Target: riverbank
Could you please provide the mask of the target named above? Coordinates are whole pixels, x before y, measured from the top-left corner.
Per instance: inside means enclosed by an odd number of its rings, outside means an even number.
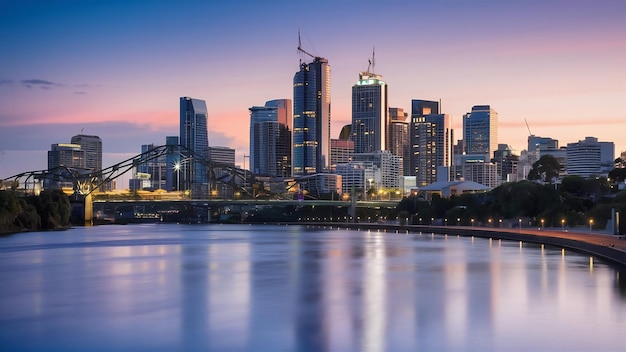
[[[303,225],[321,227],[341,228],[357,230],[371,230],[402,233],[432,233],[445,235],[487,238],[523,242],[553,246],[588,254],[618,265],[626,267],[626,239],[620,236],[596,233],[589,233],[562,231],[551,229],[532,229],[528,228],[514,229],[459,226],[404,225],[380,223],[289,223],[295,225]]]

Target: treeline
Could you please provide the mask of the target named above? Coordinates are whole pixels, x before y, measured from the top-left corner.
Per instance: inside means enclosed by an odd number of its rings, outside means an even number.
[[[576,176],[563,177],[561,184],[545,184],[529,181],[506,183],[486,193],[480,194],[467,194],[445,198],[434,195],[431,201],[427,201],[413,197],[406,198],[398,206],[396,210],[398,218],[411,218],[413,223],[431,224],[436,219],[440,224],[457,225],[497,225],[502,221],[516,224],[522,218],[524,225],[555,227],[565,226],[570,227],[586,225],[598,229],[603,229],[611,218],[613,208],[617,211],[626,211],[626,191],[616,192],[613,185],[609,184],[606,178],[586,179]]]
[[[17,192],[9,190],[0,190],[0,234],[4,234],[25,231],[53,230],[66,228],[70,226],[71,206],[68,196],[60,190],[44,190],[37,196],[32,195],[24,197],[19,195]]]

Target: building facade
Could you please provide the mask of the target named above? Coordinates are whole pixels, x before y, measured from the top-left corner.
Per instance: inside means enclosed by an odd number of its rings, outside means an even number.
[[[498,146],[498,113],[488,105],[478,105],[472,107],[471,112],[464,115],[463,120],[463,137],[465,145],[465,154],[485,155],[485,161],[489,161],[496,150]]]
[[[369,153],[381,150],[386,150],[387,146],[387,129],[389,122],[389,116],[387,98],[388,93],[387,84],[382,80],[382,76],[368,72],[360,72],[358,82],[352,88],[352,128],[351,132],[355,147],[355,153]]]
[[[600,176],[607,176],[609,171],[613,170],[615,158],[614,159],[615,150],[613,142],[599,142],[597,138],[591,137],[586,137],[585,139],[575,143],[567,143],[566,156],[567,162],[566,169],[567,175],[574,175],[583,177]]]
[[[266,102],[265,106],[256,106],[249,108],[250,112],[250,170],[255,174],[265,176],[291,177],[291,172],[292,150],[291,146],[293,117],[292,110],[292,101],[289,99],[279,99]]]
[[[330,128],[331,114],[330,107],[331,103],[330,92],[330,67],[327,60],[317,56],[311,63],[300,63],[300,69],[294,77],[293,120],[293,159],[292,163],[294,176],[307,175],[324,172],[330,169]]]
[[[410,156],[408,166],[409,164],[409,170],[404,172],[404,176],[416,176],[419,161],[420,151],[419,145],[420,131],[419,133],[420,124],[424,121],[423,116],[434,114],[439,114],[439,102],[426,100],[414,99],[411,104],[411,116],[409,128],[409,152]]]
[[[467,162],[461,165],[462,174],[465,181],[471,181],[493,188],[497,187],[500,183],[498,178],[497,165],[493,163],[489,162]]]
[[[371,153],[355,153],[353,156],[353,162],[361,162],[365,165],[372,164],[375,169],[379,170],[380,178],[379,176],[372,181],[376,184],[368,185],[368,188],[373,187],[377,190],[384,189],[400,189],[400,179],[403,175],[402,164],[402,158],[392,154],[386,150]]]
[[[445,170],[440,168],[445,166],[446,174],[443,180],[449,180],[449,169],[452,163],[453,136],[450,116],[446,114],[431,114],[423,116],[417,116],[412,118],[412,125],[411,134],[412,140],[411,144],[412,148],[412,171],[416,177],[416,184],[418,187],[427,185],[438,180],[438,170]],[[439,179],[442,179],[442,175],[439,175]]]
[[[393,108],[389,108],[389,120],[387,144],[387,149],[394,155],[401,156],[403,159],[403,172],[405,176],[411,175],[410,166],[411,153],[409,133],[410,127],[410,121],[408,118],[408,113],[401,108]]]
[[[85,152],[85,156],[84,163],[82,167],[89,170],[93,171],[97,171],[102,170],[102,141],[99,136],[78,134],[71,138],[71,143],[80,145],[82,150]]]
[[[354,152],[354,142],[350,140],[335,139],[331,139],[331,171],[334,171],[338,164],[349,163],[352,159]]]
[[[209,193],[208,177],[206,165],[197,159],[207,159],[208,147],[208,132],[207,125],[208,111],[205,101],[188,97],[180,97],[180,128],[179,143],[184,147],[181,153],[186,154],[185,148],[193,152],[194,157],[187,156],[182,159],[179,172],[182,190],[186,191],[190,191],[192,198],[207,198]]]

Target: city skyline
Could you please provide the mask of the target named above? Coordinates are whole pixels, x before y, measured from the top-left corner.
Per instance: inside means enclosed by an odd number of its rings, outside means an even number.
[[[527,147],[528,127],[533,135],[558,139],[561,146],[591,137],[614,142],[616,155],[625,150],[626,110],[626,40],[625,1],[568,1],[480,2],[447,1],[407,5],[400,2],[320,2],[319,10],[325,21],[301,21],[301,5],[284,2],[265,4],[243,1],[220,4],[189,1],[175,4],[157,1],[147,5],[117,1],[97,3],[29,1],[0,4],[0,40],[9,55],[0,56],[0,179],[20,172],[46,168],[46,155],[52,144],[66,141],[73,135],[82,133],[102,137],[104,168],[139,153],[142,144],[164,145],[166,136],[177,135],[179,118],[177,99],[184,95],[207,101],[210,145],[235,148],[239,165],[249,147],[249,107],[271,99],[293,99],[293,74],[298,71],[297,30],[302,32],[302,46],[308,51],[328,59],[332,72],[331,138],[337,138],[342,126],[351,122],[351,90],[355,75],[367,68],[372,46],[377,49],[375,73],[383,75],[389,87],[389,106],[410,110],[411,99],[442,100],[441,113],[450,114],[459,139],[463,115],[476,105],[490,105],[499,113],[499,142],[511,145],[517,154]],[[198,17],[174,16],[183,6],[193,8]],[[363,22],[364,15],[377,12],[376,22]]]

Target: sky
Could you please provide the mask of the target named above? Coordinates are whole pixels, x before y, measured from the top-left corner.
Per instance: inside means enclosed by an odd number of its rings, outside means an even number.
[[[389,86],[389,105],[410,111],[411,99],[442,100],[442,112],[452,116],[456,139],[461,137],[462,116],[475,105],[489,105],[499,113],[499,143],[509,144],[517,154],[527,147],[528,134],[558,139],[561,147],[589,136],[615,143],[616,158],[626,147],[626,0],[486,0],[378,1],[368,0],[190,1],[140,1],[136,0],[78,1],[1,0],[0,5],[0,179],[26,171],[47,169],[47,152],[53,143],[69,143],[72,136],[83,133],[102,137],[104,168],[140,153],[142,144],[165,145],[165,137],[179,134],[179,97],[188,96],[207,101],[209,145],[235,148],[237,164],[242,165],[249,152],[249,108],[274,99],[293,98],[293,77],[303,56],[297,52],[299,30],[303,49],[328,59],[331,69],[331,138],[337,138],[341,127],[351,122],[351,88],[358,79],[358,72],[366,70],[375,47],[375,70]]]

